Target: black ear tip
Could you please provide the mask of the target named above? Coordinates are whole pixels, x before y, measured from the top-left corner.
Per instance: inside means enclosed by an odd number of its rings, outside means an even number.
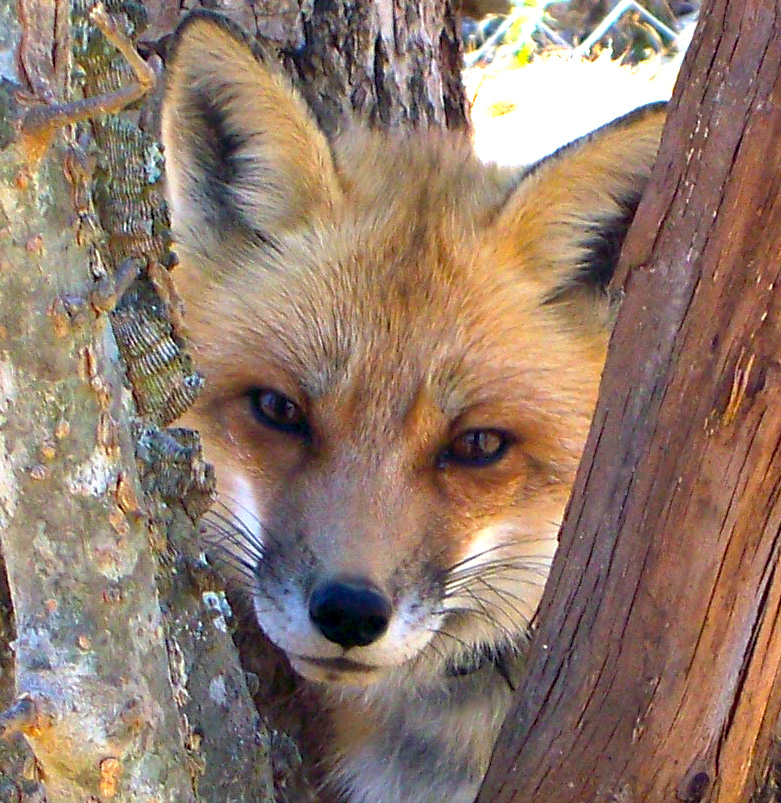
[[[596,290],[603,290],[607,288],[615,272],[626,236],[635,216],[644,191],[644,185],[623,197],[614,199],[617,206],[617,214],[612,215],[600,224],[592,236],[585,244],[586,256],[578,276],[579,283]]]
[[[580,242],[582,255],[576,270],[562,283],[556,286],[546,297],[546,303],[554,303],[564,298],[571,292],[579,288],[601,296],[608,290],[618,264],[626,235],[634,219],[645,189],[646,180],[632,191],[620,197],[613,197],[615,207],[613,211],[600,220],[596,220],[593,227]]]

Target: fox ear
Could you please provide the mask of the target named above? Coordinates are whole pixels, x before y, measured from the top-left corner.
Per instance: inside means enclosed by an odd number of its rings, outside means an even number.
[[[598,305],[598,309],[581,310],[590,316],[594,311],[605,320],[609,314],[606,290],[616,268],[623,242],[649,178],[657,153],[665,116],[665,104],[659,103],[641,108],[560,149],[530,169],[506,204],[497,222],[510,237],[503,238],[508,248],[515,249],[540,285],[544,302],[581,304],[585,298]]]
[[[326,213],[340,192],[328,143],[301,97],[280,71],[261,62],[240,33],[219,17],[203,12],[190,15],[178,28],[169,60],[162,116],[162,135],[167,161],[167,184],[175,237],[183,247],[206,255],[227,238],[247,236],[273,243],[273,233],[294,225],[304,217]]]

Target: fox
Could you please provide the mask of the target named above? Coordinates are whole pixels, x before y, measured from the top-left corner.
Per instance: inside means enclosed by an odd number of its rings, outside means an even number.
[[[256,627],[272,643],[315,696],[323,725],[317,760],[331,794],[348,803],[469,803],[475,799],[521,672],[534,620],[557,544],[557,535],[589,429],[616,306],[608,285],[655,160],[665,115],[663,104],[643,107],[558,150],[530,167],[510,168],[480,162],[466,131],[377,131],[350,122],[329,139],[279,64],[221,17],[200,11],[181,23],[169,51],[162,115],[168,198],[179,264],[174,277],[184,304],[191,348],[206,385],[184,422],[200,432],[226,512],[214,527],[226,554],[227,584],[247,601]]]

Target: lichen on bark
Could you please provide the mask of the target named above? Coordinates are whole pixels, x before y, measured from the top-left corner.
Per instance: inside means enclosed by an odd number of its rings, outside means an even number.
[[[181,410],[198,383],[177,328],[175,300],[166,277],[168,240],[158,147],[132,114],[120,120],[108,117],[58,132],[51,143],[10,136],[0,154],[0,347],[0,532],[16,626],[13,638],[16,695],[33,701],[34,718],[21,726],[33,749],[35,761],[24,750],[3,766],[12,794],[30,801],[42,792],[34,776],[42,769],[49,799],[59,801],[92,799],[177,801],[224,800],[241,796],[272,801],[273,781],[268,757],[271,739],[252,705],[224,618],[208,603],[218,591],[199,589],[174,545],[193,541],[193,519],[212,497],[213,477],[202,461],[196,436],[162,430]],[[34,13],[37,0],[27,0],[23,20],[10,5],[2,8],[0,27],[63,49],[73,44],[79,69],[72,71],[82,95],[111,91],[132,77],[85,17],[92,4],[73,2],[73,26],[63,34],[61,0],[52,15]],[[46,71],[62,68],[62,53],[47,60],[38,50],[29,57],[27,74],[16,74],[31,109],[72,99],[63,93],[37,98],[36,87],[61,87]],[[138,3],[109,3],[116,22],[132,35],[138,24]],[[153,328],[154,361],[141,348],[131,354],[121,336],[130,330],[138,342]],[[129,259],[139,260],[138,275],[128,296],[119,278]],[[128,386],[121,370],[116,332],[137,380]],[[137,452],[140,437],[175,447]],[[114,300],[119,303],[119,329],[110,325]],[[38,30],[50,18],[55,30]],[[9,684],[0,689],[11,703]]]

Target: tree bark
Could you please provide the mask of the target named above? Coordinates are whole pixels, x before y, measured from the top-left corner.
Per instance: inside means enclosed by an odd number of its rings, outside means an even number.
[[[311,16],[303,25],[303,43],[286,51],[286,63],[326,133],[334,134],[343,120],[356,118],[377,127],[406,129],[430,126],[466,129],[469,125],[468,110],[460,76],[461,56],[457,18],[451,0],[415,0],[411,3],[383,0],[353,5],[330,1],[314,3]]]
[[[107,317],[84,309],[78,324],[60,312],[67,297],[87,299],[92,284],[90,251],[74,239],[73,187],[62,173],[67,151],[61,139],[36,166],[30,163],[24,138],[2,151],[2,219],[4,234],[0,248],[0,295],[3,303],[0,378],[3,423],[0,533],[16,622],[14,652],[17,696],[32,709],[16,723],[32,742],[37,763],[46,776],[50,801],[82,801],[89,795],[114,797],[120,775],[126,801],[146,786],[163,800],[195,800],[169,683],[158,601],[154,588],[155,563],[149,547],[122,385]]]
[[[597,410],[539,616],[526,677],[505,728],[479,799],[483,803],[714,801],[730,803],[765,799],[781,698],[779,679],[781,582],[777,569],[781,539],[781,298],[779,294],[781,239],[781,32],[776,0],[714,1],[706,3],[673,100],[657,167],[624,251],[625,270],[616,279],[626,292],[612,340]]]
[[[67,80],[78,60],[84,97],[108,98],[134,76],[121,55],[87,20],[88,2],[25,2],[0,6],[0,29],[6,34],[0,141],[0,535],[14,617],[1,637],[13,643],[13,659],[15,703],[4,675],[3,692],[10,705],[0,720],[6,736],[25,733],[35,758],[18,741],[0,753],[6,799],[40,800],[42,776],[49,801],[156,799],[162,801],[226,800],[244,793],[259,801],[272,801],[271,735],[259,722],[225,624],[218,590],[203,590],[189,580],[188,562],[174,557],[173,545],[193,541],[193,517],[210,496],[210,479],[193,436],[164,428],[198,386],[170,320],[173,300],[166,297],[166,233],[156,146],[134,120],[102,116],[92,124],[58,130],[63,120],[79,118],[78,107],[62,105],[72,97]],[[129,260],[138,263],[142,273],[117,305]],[[127,35],[138,22],[115,1],[116,25]],[[117,346],[122,350],[134,398],[126,391]]]

